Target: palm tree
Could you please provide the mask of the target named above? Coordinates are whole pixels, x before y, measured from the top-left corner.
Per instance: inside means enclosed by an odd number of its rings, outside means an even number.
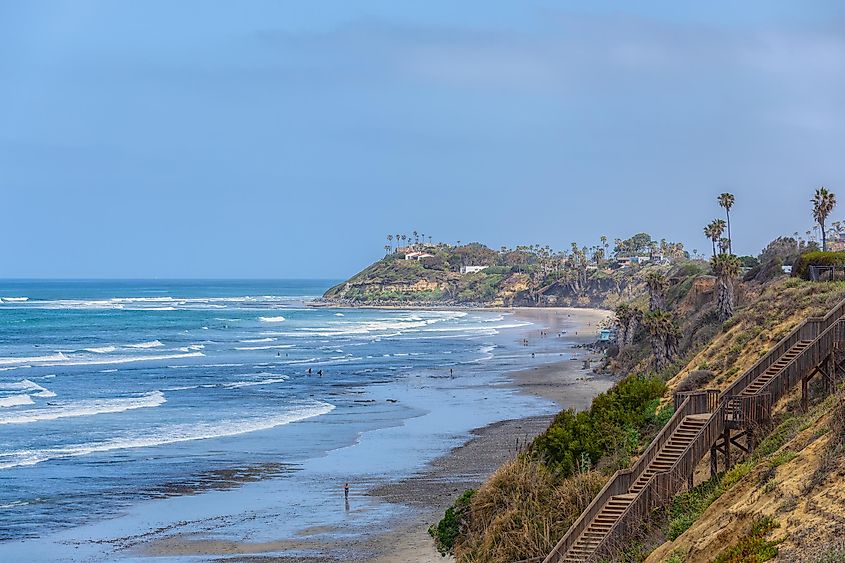
[[[720,219],[713,219],[704,229],[704,234],[711,240],[713,255],[716,256],[716,248],[717,242],[721,239],[725,229],[725,221]]]
[[[419,236],[418,231],[414,230],[412,233],[415,240],[415,244],[417,244],[419,241]]]
[[[715,244],[718,237],[715,233],[714,224],[713,225],[713,221],[704,227],[703,232],[706,237],[711,240],[712,246],[712,253],[714,257],[716,254],[716,248]]]
[[[734,289],[733,280],[738,276],[740,269],[740,264],[739,260],[735,255],[729,254],[719,254],[718,256],[714,256],[711,261],[711,266],[714,273],[718,277],[717,310],[717,315],[720,321],[724,322],[733,316],[734,308]]]
[[[404,241],[405,237],[404,235],[397,234],[396,233],[395,238],[397,242],[397,249],[398,251],[400,236]]]
[[[384,249],[386,254],[390,254],[390,252],[392,248],[390,244],[386,245],[385,244]]]
[[[676,357],[678,344],[680,340],[681,333],[676,324],[672,315],[668,312],[661,310],[654,310],[644,314],[642,322],[651,338],[654,366],[656,370],[660,370],[666,366]]]
[[[719,239],[718,245],[720,252],[720,254],[724,254],[729,253],[730,245],[730,239],[722,237],[724,238]]]
[[[663,273],[654,270],[648,272],[645,277],[646,284],[649,292],[649,310],[652,311],[663,309],[664,305],[665,291],[668,287],[668,281]]]
[[[728,252],[732,254],[732,243],[730,223],[730,210],[736,201],[734,195],[726,192],[719,195],[717,199],[720,206],[726,209],[727,225]]]
[[[822,250],[826,252],[826,242],[825,221],[832,211],[836,204],[835,194],[831,192],[824,187],[817,189],[811,202],[813,203],[813,216],[815,220],[819,225],[821,231],[822,241]]]
[[[616,307],[615,312],[615,324],[617,327],[617,346],[621,349],[627,342],[627,331],[633,316],[633,308],[624,302]]]
[[[388,234],[387,237],[388,242],[390,246],[392,246],[392,242],[394,237],[393,236],[392,234]]]

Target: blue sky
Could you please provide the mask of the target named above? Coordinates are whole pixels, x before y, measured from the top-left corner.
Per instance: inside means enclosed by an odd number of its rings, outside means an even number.
[[[0,236],[4,242],[0,277],[345,277],[381,255],[386,233],[419,231],[448,242],[477,240],[493,246],[538,243],[567,247],[572,240],[593,245],[603,233],[613,239],[644,230],[706,251],[702,225],[721,214],[714,197],[726,189],[736,194],[733,229],[736,251],[756,254],[770,238],[810,228],[809,197],[820,184],[839,192],[845,184],[845,10],[839,2],[649,2],[343,1],[303,2],[122,1],[0,2]],[[845,218],[844,194],[833,219]]]

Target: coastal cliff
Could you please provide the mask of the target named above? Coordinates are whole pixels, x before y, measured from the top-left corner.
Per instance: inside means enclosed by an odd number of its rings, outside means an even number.
[[[724,390],[807,317],[821,317],[845,299],[845,289],[840,282],[820,283],[790,278],[765,264],[730,282],[734,309],[728,318],[723,318],[725,272],[721,271],[681,274],[682,265],[662,276],[645,274],[649,294],[616,308],[617,339],[607,352],[606,369],[625,377],[583,412],[564,411],[521,454],[501,467],[481,488],[463,493],[431,533],[441,551],[454,554],[457,561],[508,562],[546,555],[616,470],[629,468],[673,414],[673,393],[707,389]],[[681,487],[665,508],[660,507],[612,545],[607,560],[664,563],[719,561],[844,561],[845,551],[842,547],[845,461],[845,389],[816,378],[803,401],[799,385],[771,408],[772,424],[755,429],[753,452],[734,449],[731,467],[711,476],[709,457],[701,460],[692,477],[693,489]]]
[[[664,272],[685,259],[679,252],[671,259],[661,252],[631,260],[623,251],[617,250],[614,259],[606,259],[603,251],[590,252],[574,245],[571,253],[553,253],[546,247],[520,247],[496,251],[477,243],[460,246],[441,244],[399,248],[325,293],[323,300],[327,303],[372,306],[571,306],[608,308],[645,294],[645,273],[656,268]],[[655,245],[647,235],[635,235],[647,245]],[[628,244],[634,254],[647,252]],[[625,248],[626,241],[619,241],[619,248]]]

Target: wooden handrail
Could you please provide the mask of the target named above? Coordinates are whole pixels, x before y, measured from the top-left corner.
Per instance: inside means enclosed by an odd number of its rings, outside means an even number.
[[[772,397],[772,404],[776,403],[782,397],[807,373],[820,363],[835,343],[845,340],[845,319],[840,319],[830,325],[799,355],[788,363],[783,370],[764,385],[757,393],[761,394],[770,393]]]
[[[709,407],[713,402],[711,398],[713,390],[687,394],[680,406],[652,441],[649,446],[630,469],[617,471],[559,541],[544,561],[544,563],[556,563],[577,540],[580,535],[611,497],[625,493],[655,457],[670,438],[672,434],[688,415],[710,412]]]
[[[686,480],[682,477],[689,473],[703,456],[703,452],[709,450],[710,445],[724,429],[724,411],[726,404],[722,403],[683,451],[681,455],[669,469],[651,476],[643,488],[626,508],[596,548],[596,553],[606,546],[613,536],[623,532],[628,528],[629,520],[636,522],[658,505],[667,502],[674,493],[675,485]],[[682,478],[675,478],[680,474]]]
[[[739,378],[718,395],[713,390],[678,394],[675,399],[676,411],[631,468],[616,472],[543,561],[547,563],[557,563],[574,544],[611,497],[625,493],[659,453],[686,417],[695,414],[713,413],[669,470],[652,475],[619,517],[593,553],[599,552],[617,533],[625,531],[633,518],[643,516],[659,504],[667,502],[677,489],[677,475],[688,476],[725,429],[730,400],[738,395],[799,341],[812,341],[810,345],[794,358],[754,395],[770,395],[766,400],[773,404],[806,373],[822,360],[822,351],[830,349],[835,341],[845,341],[845,299],[822,317],[808,317],[783,338]]]

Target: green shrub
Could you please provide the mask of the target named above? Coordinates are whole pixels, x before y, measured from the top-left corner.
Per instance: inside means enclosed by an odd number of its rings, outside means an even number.
[[[548,429],[532,442],[532,451],[537,454],[551,467],[567,475],[573,474],[584,454],[594,463],[603,456],[615,452],[622,452],[622,458],[630,455],[640,435],[657,419],[656,406],[665,389],[665,385],[659,378],[652,376],[629,376],[619,382],[611,389],[595,398],[589,410],[576,413],[573,409],[558,414]]]
[[[778,555],[777,542],[766,540],[766,535],[779,526],[771,517],[763,517],[754,522],[748,535],[722,553],[715,559],[715,563],[754,563],[768,561]]]
[[[437,549],[443,556],[453,553],[455,542],[465,524],[469,511],[471,499],[477,491],[473,489],[468,489],[447,509],[443,518],[436,524],[431,526],[428,531],[433,538]]]
[[[700,484],[689,491],[676,494],[668,508],[668,516],[667,535],[668,539],[673,540],[690,528],[706,509],[726,491],[739,481],[743,477],[749,473],[752,467],[750,462],[738,464],[726,472]]]
[[[820,266],[845,266],[845,252],[829,252],[815,251],[803,254],[797,259],[793,267],[793,275],[805,279],[809,279],[809,265]]]

